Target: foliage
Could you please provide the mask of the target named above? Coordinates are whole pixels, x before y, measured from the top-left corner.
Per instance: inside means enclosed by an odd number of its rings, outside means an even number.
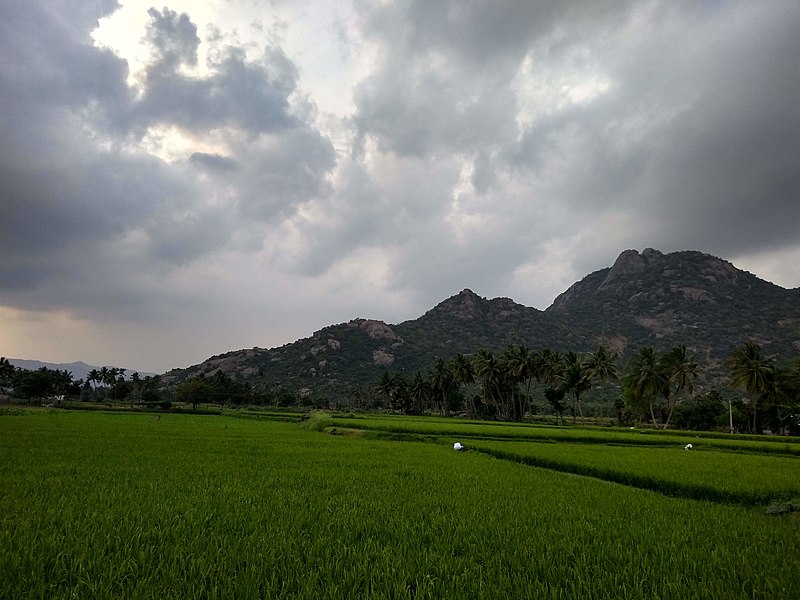
[[[767,454],[737,454],[713,449],[714,445],[704,446],[695,440],[693,451],[688,451],[677,440],[670,448],[608,446],[595,444],[565,443],[554,444],[531,442],[505,442],[476,441],[470,442],[470,449],[484,451],[495,456],[561,471],[580,474],[672,495],[696,499],[752,505],[764,505],[777,498],[791,498],[800,493],[800,459],[793,457],[779,457]]]
[[[40,402],[47,398],[53,398],[57,401],[63,400],[66,395],[79,395],[79,389],[72,379],[72,374],[66,370],[50,369],[43,367],[37,370],[15,369],[7,377],[7,384],[13,391],[13,395],[27,400],[29,404],[33,402]]]
[[[10,386],[15,369],[5,357],[0,357],[0,394],[5,394],[6,390]]]
[[[196,410],[198,405],[211,402],[214,394],[213,386],[203,378],[198,378],[183,383],[177,386],[173,393],[175,400],[180,402],[191,403],[194,410]]]
[[[752,430],[761,433],[760,422],[758,418],[758,404],[774,399],[776,388],[774,358],[762,356],[761,346],[752,342],[747,342],[735,348],[728,358],[728,365],[731,375],[731,385],[735,388],[744,388],[749,397],[752,414]]]
[[[404,443],[317,434],[292,423],[191,415],[62,413],[0,418],[0,503],[0,598],[221,598],[583,598],[590,600],[622,598],[794,599],[800,596],[798,522],[712,502],[694,502],[490,458],[478,452],[455,453],[449,445]],[[528,428],[520,424],[482,427]]]

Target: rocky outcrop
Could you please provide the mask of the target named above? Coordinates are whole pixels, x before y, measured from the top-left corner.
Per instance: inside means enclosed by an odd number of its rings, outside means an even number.
[[[394,343],[402,343],[403,339],[392,329],[392,327],[381,321],[366,319],[354,319],[347,324],[352,327],[357,327],[365,331],[372,339]]]
[[[484,306],[487,300],[479,296],[470,289],[464,289],[458,294],[447,299],[436,306],[433,310],[445,313],[450,316],[463,320],[472,320],[479,319],[484,312]]]
[[[392,365],[395,360],[395,356],[383,349],[377,349],[373,351],[373,364],[380,367],[388,367]]]
[[[605,279],[598,289],[601,290],[611,287],[617,282],[628,278],[633,275],[643,272],[647,266],[649,262],[662,256],[662,253],[651,248],[646,248],[641,255],[635,250],[624,250],[618,257],[608,273]]]

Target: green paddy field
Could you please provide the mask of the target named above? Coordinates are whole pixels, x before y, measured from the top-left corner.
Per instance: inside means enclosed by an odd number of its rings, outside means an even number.
[[[800,497],[799,440],[662,434],[597,429],[485,424],[444,419],[359,416],[317,416],[304,422],[288,420],[286,415],[219,416],[7,410],[0,415],[0,598],[676,598],[800,598],[800,521],[791,501]],[[468,450],[453,452],[456,439]]]

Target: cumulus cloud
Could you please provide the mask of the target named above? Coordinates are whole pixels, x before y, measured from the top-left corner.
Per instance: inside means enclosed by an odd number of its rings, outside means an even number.
[[[800,19],[797,7],[784,3],[726,3],[710,6],[658,3],[478,3],[470,5],[402,2],[365,8],[374,35],[384,46],[384,60],[356,91],[358,139],[373,139],[377,151],[425,158],[432,171],[446,166],[456,152],[469,164],[471,193],[482,195],[502,181],[493,203],[481,202],[471,217],[488,230],[510,212],[515,216],[498,232],[503,239],[488,250],[507,275],[547,250],[548,244],[560,238],[576,238],[575,263],[583,269],[604,267],[622,247],[652,245],[668,250],[692,247],[726,255],[737,251],[796,243],[798,142],[796,94],[799,76],[796,58],[800,45],[793,32]],[[427,240],[415,239],[413,249],[441,247],[448,239],[448,228],[441,227]],[[445,187],[437,191],[445,204],[460,190]],[[412,259],[400,272],[408,279],[419,263]],[[597,238],[612,234],[614,249]],[[473,231],[472,248],[480,244],[480,231]],[[613,229],[599,237],[597,223]],[[475,279],[485,266],[475,259]],[[468,253],[445,254],[463,259]]]
[[[146,39],[153,51],[141,91],[128,86],[128,65],[108,50],[95,47],[88,36],[101,14],[92,15],[69,4],[60,12],[49,3],[30,2],[24,10],[15,3],[8,7],[15,26],[5,25],[3,56],[11,58],[0,65],[0,91],[9,100],[0,127],[5,144],[0,150],[0,216],[4,233],[0,237],[2,302],[10,306],[58,308],[65,304],[79,312],[98,310],[113,314],[132,301],[149,302],[136,278],[154,268],[155,275],[168,278],[171,271],[234,244],[238,229],[254,217],[266,221],[287,214],[295,206],[325,192],[326,173],[336,163],[329,140],[293,112],[288,98],[296,91],[296,68],[280,49],[267,47],[259,60],[251,61],[235,47],[223,48],[202,74],[185,73],[182,68],[196,65],[200,39],[189,15],[151,9]],[[221,146],[224,153],[190,152],[184,165],[150,154],[139,144],[152,128],[169,128],[202,145],[204,132],[222,132],[207,144]],[[121,278],[108,276],[120,266],[115,262],[124,258],[126,270]]]

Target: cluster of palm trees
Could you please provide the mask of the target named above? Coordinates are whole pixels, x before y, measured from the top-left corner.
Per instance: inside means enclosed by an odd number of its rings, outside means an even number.
[[[53,397],[59,402],[63,400],[63,396],[77,391],[77,387],[72,378],[72,373],[66,370],[50,369],[44,366],[36,370],[31,370],[14,367],[5,357],[0,357],[0,394],[4,395],[7,391],[12,390],[14,396],[27,399],[29,404],[33,401]]]
[[[653,347],[643,347],[631,358],[623,379],[622,393],[627,407],[642,412],[646,407],[654,427],[658,425],[655,414],[657,404],[661,413],[666,415],[663,421],[663,429],[668,428],[676,405],[682,398],[684,394],[692,395],[698,374],[698,364],[683,345],[673,347],[659,357]]]
[[[581,395],[596,383],[604,383],[618,378],[617,356],[601,346],[594,351],[581,356],[574,352],[534,351],[523,345],[511,345],[498,354],[483,348],[473,355],[456,354],[448,361],[438,357],[427,374],[416,372],[408,381],[401,375],[384,372],[378,382],[377,389],[384,399],[384,407],[419,412],[431,409],[447,415],[450,410],[463,407],[471,416],[488,415],[503,420],[521,421],[528,411],[531,399],[531,386],[534,381],[544,384],[551,393],[548,398],[563,418],[564,407],[560,403],[565,394],[571,395],[573,402],[573,414],[582,417]],[[480,393],[466,398],[460,393],[462,387],[479,384]]]
[[[775,408],[778,413],[778,421],[784,421],[788,418],[792,420],[791,429],[800,428],[800,357],[796,357],[788,366],[778,366],[775,355],[765,355],[758,344],[748,342],[737,347],[728,357],[727,366],[731,376],[731,386],[745,390],[750,406],[751,420],[751,431],[762,432],[759,408]]]
[[[669,428],[677,404],[692,397],[701,371],[697,361],[685,345],[675,345],[661,354],[652,347],[641,347],[627,362],[624,371],[619,368],[619,356],[601,345],[589,353],[557,352],[547,349],[535,351],[523,345],[510,345],[499,354],[485,348],[471,355],[459,353],[448,360],[437,358],[427,373],[416,372],[409,378],[385,371],[380,378],[376,389],[383,399],[383,407],[417,413],[432,410],[445,415],[454,410],[464,410],[471,416],[487,416],[503,420],[521,421],[530,408],[532,383],[536,381],[545,398],[562,421],[564,412],[571,411],[574,420],[583,419],[582,398],[587,391],[610,382],[620,382],[614,392],[619,416],[625,411],[630,419],[648,418],[655,427]],[[775,356],[765,356],[757,344],[748,341],[731,352],[725,364],[729,377],[729,388],[745,390],[751,431],[760,431],[759,406],[782,406],[789,410],[796,410],[800,404],[800,357],[788,368],[778,368]],[[467,387],[478,393],[461,393]]]
[[[115,367],[108,367],[104,366],[99,369],[93,369],[88,372],[86,376],[86,382],[91,384],[94,398],[96,399],[98,385],[102,385],[111,388],[115,400],[116,398],[116,392],[119,386],[125,382],[124,376],[126,369]],[[138,378],[138,373],[133,374]]]

